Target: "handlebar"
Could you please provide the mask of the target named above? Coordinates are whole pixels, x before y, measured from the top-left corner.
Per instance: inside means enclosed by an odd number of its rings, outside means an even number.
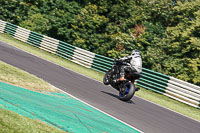
[[[127,65],[127,62],[126,61],[118,60],[114,60],[116,65]]]
[[[133,58],[130,58],[122,60],[118,58],[117,58],[113,61],[121,63],[126,63],[131,62],[129,61]]]

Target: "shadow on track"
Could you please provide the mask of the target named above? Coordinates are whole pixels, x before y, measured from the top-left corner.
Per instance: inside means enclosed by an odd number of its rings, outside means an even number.
[[[120,100],[118,95],[113,94],[108,92],[102,91],[101,92],[103,93],[111,96],[116,98]],[[131,100],[130,100],[124,103],[135,104],[132,100]],[[124,102],[124,101],[123,100],[123,102]]]

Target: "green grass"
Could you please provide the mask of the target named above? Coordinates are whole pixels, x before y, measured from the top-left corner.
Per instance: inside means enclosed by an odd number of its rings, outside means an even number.
[[[0,62],[0,81],[11,84],[21,87],[26,88],[30,90],[41,92],[41,91],[45,91],[58,92],[58,91],[55,87],[41,79],[37,78],[36,76],[32,75],[27,72],[21,70],[17,68],[7,64],[1,61]]]
[[[0,109],[0,133],[67,133],[59,129],[52,126],[48,125],[45,123],[39,120],[33,120],[26,117],[20,115],[12,111],[7,110],[3,109]]]
[[[65,67],[81,74],[97,80],[101,82],[102,82],[103,76],[103,74],[95,71],[78,65],[74,63],[57,56],[53,55],[49,53],[39,49],[31,46],[25,43],[23,43],[14,39],[9,37],[9,36],[2,34],[0,34],[0,40],[1,40],[19,48],[24,50],[28,52],[55,63],[61,66]],[[152,91],[141,88],[141,90],[136,93],[136,95],[142,98],[170,109],[185,115],[192,118],[200,121],[200,110],[192,107],[180,102],[174,100],[165,96],[152,92]]]

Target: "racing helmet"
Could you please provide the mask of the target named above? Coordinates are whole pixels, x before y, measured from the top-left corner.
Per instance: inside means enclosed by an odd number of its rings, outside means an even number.
[[[131,54],[132,55],[140,55],[139,51],[137,50],[133,50]]]

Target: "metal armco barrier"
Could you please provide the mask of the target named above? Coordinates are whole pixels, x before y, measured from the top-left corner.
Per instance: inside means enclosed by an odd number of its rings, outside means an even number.
[[[71,61],[88,68],[93,69],[97,71],[105,73],[108,69],[110,69],[112,65],[114,60],[110,58],[90,52],[80,48],[74,46],[62,41],[43,35],[39,34],[23,28],[4,21],[0,20],[0,33],[3,33],[8,34],[12,37],[16,39],[34,46],[46,51],[64,58]],[[200,87],[183,81],[151,70],[144,68],[143,69],[142,76],[138,81],[137,79],[136,85],[153,91],[164,95],[176,100],[197,108],[200,109]]]
[[[153,91],[164,95],[176,100],[184,103],[197,108],[200,109],[200,87],[189,83],[163,74],[153,71],[143,68],[142,77],[137,81],[137,85],[142,87]]]

